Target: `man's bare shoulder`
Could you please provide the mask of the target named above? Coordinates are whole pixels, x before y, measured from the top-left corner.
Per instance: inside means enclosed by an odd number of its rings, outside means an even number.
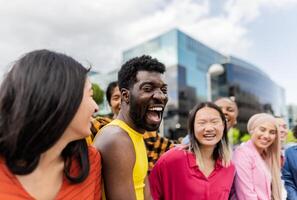
[[[110,125],[103,128],[101,133],[97,136],[96,136],[93,144],[98,151],[100,152],[102,159],[103,168],[108,168],[108,171],[119,171],[119,168],[126,173],[130,172],[133,168],[135,161],[135,153],[133,144],[129,136],[124,130],[117,126]]]
[[[93,144],[96,148],[98,150],[102,153],[102,151],[106,151],[108,149],[112,148],[113,150],[126,148],[133,147],[133,144],[130,138],[126,132],[121,128],[117,126],[111,125],[107,125],[109,126],[104,127],[100,130],[100,134],[97,134],[94,140],[94,142]]]

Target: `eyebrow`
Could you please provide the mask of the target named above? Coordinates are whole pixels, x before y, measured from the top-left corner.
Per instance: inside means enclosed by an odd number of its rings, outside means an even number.
[[[230,108],[234,110],[236,108],[233,106],[227,106],[226,108],[230,109],[228,108]]]
[[[275,127],[272,129],[268,127],[261,125],[258,127],[263,128],[273,130],[277,131],[276,130],[276,127]]]
[[[115,97],[120,97],[122,95],[118,94],[114,94],[113,93],[112,98]]]
[[[140,87],[141,87],[146,84],[153,85],[158,85],[156,83],[149,81],[144,81],[146,82],[142,82],[140,85]],[[167,87],[169,86],[165,83],[163,83],[161,87]]]

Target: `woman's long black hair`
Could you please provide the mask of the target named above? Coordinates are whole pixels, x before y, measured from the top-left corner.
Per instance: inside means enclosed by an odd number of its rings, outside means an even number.
[[[0,157],[4,158],[8,167],[12,173],[22,175],[31,173],[37,166],[39,162],[41,154],[48,150],[58,141],[72,120],[76,113],[82,100],[85,82],[88,70],[72,58],[66,55],[47,50],[37,50],[26,54],[16,62],[7,74],[0,87]],[[70,182],[75,183],[82,182],[89,175],[89,164],[87,144],[85,140],[81,139],[70,143],[66,146],[62,153],[65,163],[64,173]],[[76,176],[70,175],[71,162],[78,162],[81,168],[80,173]]]

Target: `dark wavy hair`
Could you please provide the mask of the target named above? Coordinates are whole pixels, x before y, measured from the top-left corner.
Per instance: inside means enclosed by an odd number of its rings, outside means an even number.
[[[219,142],[216,146],[213,153],[213,159],[215,160],[219,159],[226,160],[227,165],[230,160],[231,156],[230,157],[228,150],[229,144],[227,136],[227,125],[225,116],[219,107],[215,104],[211,102],[202,102],[194,107],[189,114],[188,125],[190,140],[190,148],[195,154],[194,150],[199,147],[199,143],[196,138],[195,135],[194,127],[196,114],[199,110],[205,107],[208,107],[216,110],[219,114],[224,126],[223,135],[222,140],[220,140],[224,142]]]
[[[118,73],[118,82],[120,90],[124,88],[128,89],[132,87],[136,81],[136,76],[138,71],[143,71],[158,72],[162,74],[166,71],[165,65],[157,60],[157,59],[150,57],[152,56],[145,55],[140,56],[142,57],[136,57],[131,59],[122,65],[121,69]]]
[[[106,98],[110,106],[111,106],[111,98],[114,88],[116,88],[118,86],[118,82],[116,81],[114,81],[110,83],[109,84],[106,90]]]
[[[75,115],[82,100],[85,82],[88,71],[79,63],[72,58],[66,55],[47,50],[37,50],[28,53],[18,60],[15,63],[2,82],[0,90],[0,154],[5,160],[8,167],[13,174],[23,175],[31,173],[37,166],[39,162],[41,154],[45,152],[55,144],[61,137]],[[68,180],[73,183],[78,183],[83,181],[89,175],[89,164],[87,144],[85,140],[81,139],[68,144],[62,152],[65,163],[64,173]],[[75,176],[70,175],[71,162],[79,162],[81,169],[79,174]]]

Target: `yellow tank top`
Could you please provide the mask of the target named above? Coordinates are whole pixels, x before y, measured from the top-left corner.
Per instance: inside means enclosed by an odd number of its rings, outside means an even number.
[[[138,200],[143,200],[144,198],[144,189],[145,185],[144,181],[147,174],[148,168],[148,163],[146,149],[143,138],[143,134],[140,133],[136,131],[130,127],[124,122],[118,119],[116,119],[107,125],[108,126],[113,125],[118,126],[127,132],[133,143],[135,152],[135,164],[133,170],[133,177],[134,187],[137,199]]]
[[[85,138],[88,145],[92,145],[93,141],[92,142],[92,137],[90,136],[88,136]]]

